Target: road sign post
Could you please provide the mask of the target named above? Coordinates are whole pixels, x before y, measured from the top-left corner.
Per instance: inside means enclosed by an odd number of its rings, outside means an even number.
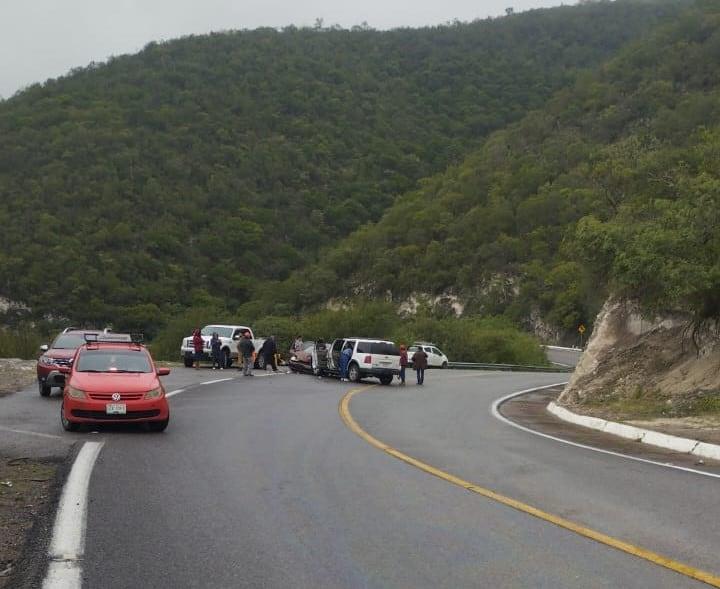
[[[584,345],[583,341],[584,337],[584,334],[586,330],[584,324],[580,324],[578,328],[578,331],[580,335],[580,348],[583,349]]]

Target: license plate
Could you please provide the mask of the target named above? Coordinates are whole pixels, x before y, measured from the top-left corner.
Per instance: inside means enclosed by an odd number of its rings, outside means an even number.
[[[126,404],[122,403],[117,403],[113,404],[106,404],[106,414],[122,414],[122,415],[126,414]]]

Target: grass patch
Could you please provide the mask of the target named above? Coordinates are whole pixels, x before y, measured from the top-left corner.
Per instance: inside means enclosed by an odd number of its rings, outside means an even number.
[[[11,329],[7,328],[0,328],[0,358],[10,358],[33,359],[39,355],[39,348],[43,341],[42,335],[34,329],[21,326],[20,327]]]
[[[672,406],[667,404],[666,399],[640,398],[624,398],[613,401],[607,405],[607,410],[622,417],[624,419],[644,419],[671,416],[672,410]]]
[[[593,414],[601,415],[607,418],[627,420],[663,418],[677,418],[720,415],[720,392],[701,392],[694,395],[687,395],[672,397],[662,395],[656,391],[643,390],[639,387],[629,395],[621,396],[616,393],[598,394],[583,401],[582,405],[593,410]]]

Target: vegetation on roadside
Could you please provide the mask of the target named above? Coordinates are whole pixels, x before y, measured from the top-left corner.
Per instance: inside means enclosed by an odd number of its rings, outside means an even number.
[[[0,294],[28,305],[36,316],[66,317],[73,323],[143,330],[151,336],[195,301],[199,290],[221,299],[232,312],[250,299],[278,303],[268,312],[287,316],[323,304],[323,293],[358,282],[376,294],[389,283],[395,294],[411,289],[476,288],[481,277],[499,268],[554,256],[566,222],[587,211],[594,194],[574,195],[579,207],[567,213],[563,193],[550,189],[528,202],[524,199],[566,167],[563,162],[580,162],[589,146],[567,153],[576,143],[567,128],[587,109],[605,100],[606,89],[580,85],[583,103],[572,102],[549,149],[538,155],[537,137],[554,132],[553,119],[532,118],[518,131],[491,139],[480,156],[462,163],[493,132],[539,108],[555,91],[573,84],[583,70],[600,65],[624,45],[647,34],[660,23],[675,20],[690,0],[617,0],[531,11],[502,18],[413,30],[376,31],[362,27],[239,31],[149,44],[141,53],[74,70],[69,76],[30,87],[0,105]],[[257,280],[278,281],[319,258],[318,253],[369,221],[377,221],[399,196],[408,192],[378,231],[364,229],[329,256],[330,268],[311,267],[304,278],[256,289]],[[567,298],[561,320],[576,312],[579,293],[559,294],[577,281],[571,269],[538,270],[537,281],[549,282],[550,311],[556,310],[555,298]],[[475,305],[486,315],[504,310],[502,299],[497,306]],[[542,223],[555,210],[566,211],[555,226]],[[624,106],[607,120],[619,125],[625,118]],[[643,100],[656,102],[669,92],[649,92]],[[422,180],[450,167],[449,176]],[[644,65],[630,63],[628,79]],[[541,256],[525,258],[524,247]]]
[[[249,322],[247,317],[240,319],[225,315],[227,322],[234,324],[250,324],[259,336],[277,336],[281,353],[285,353],[298,333],[307,340],[324,339],[328,342],[336,337],[378,337],[409,345],[415,341],[431,341],[440,347],[452,361],[540,365],[548,363],[537,339],[521,331],[505,318],[465,318],[435,317],[428,313],[405,317],[399,316],[394,305],[386,303],[368,302],[340,310],[325,310],[295,317],[285,316],[265,316]],[[192,327],[214,322],[221,323],[217,318],[223,316],[220,310],[194,309],[171,321],[152,343],[152,352],[158,359],[178,359],[181,339],[189,335]]]
[[[27,325],[20,325],[20,326],[9,328],[0,327],[0,358],[9,358],[32,359],[37,357],[39,353],[39,348],[45,341],[40,333],[34,327]]]
[[[636,300],[649,314],[678,310],[692,314],[695,334],[720,319],[720,69],[720,8],[708,0],[648,2],[625,0],[530,12],[501,19],[417,30],[301,29],[245,31],[150,45],[143,52],[31,88],[0,105],[0,220],[6,228],[0,238],[0,293],[28,304],[36,314],[62,315],[82,324],[111,324],[117,329],[144,330],[160,357],[175,358],[179,341],[194,324],[236,319],[257,324],[326,337],[353,331],[402,339],[433,339],[446,347],[463,340],[474,359],[525,357],[525,344],[480,343],[480,336],[539,319],[555,329],[573,333],[581,322],[589,326],[609,293]],[[403,320],[371,306],[374,299],[397,305],[416,294],[457,296],[464,305],[465,320],[444,319],[442,313]],[[317,311],[330,299],[352,307],[344,312]],[[48,275],[46,260],[63,270]]]
[[[720,54],[720,11],[714,2],[697,2],[694,8],[639,42],[629,45],[595,73],[582,75],[571,87],[559,91],[544,108],[528,114],[523,120],[491,135],[480,149],[444,173],[422,181],[420,188],[399,198],[378,223],[365,226],[324,255],[322,264],[308,267],[274,288],[276,298],[259,297],[271,306],[293,310],[307,305],[303,292],[320,301],[346,296],[349,291],[400,302],[414,293],[454,294],[464,303],[466,314],[503,315],[521,323],[536,315],[555,328],[573,333],[581,323],[589,326],[609,293],[636,300],[647,313],[682,311],[694,315],[696,330],[720,320],[720,71],[715,65]]]
[[[695,417],[715,417],[720,416],[720,394],[716,391],[702,391],[692,394],[679,395],[675,396],[660,394],[657,390],[639,388],[633,394],[623,395],[613,391],[607,395],[594,395],[585,399],[579,406],[585,409],[589,409],[594,415],[624,420],[633,419],[678,418]]]

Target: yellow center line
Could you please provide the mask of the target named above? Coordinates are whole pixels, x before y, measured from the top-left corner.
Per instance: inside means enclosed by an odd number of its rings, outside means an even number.
[[[386,444],[365,431],[355,420],[350,412],[350,401],[357,394],[375,387],[377,385],[370,385],[349,390],[340,401],[339,412],[343,421],[348,428],[371,445],[404,462],[434,476],[472,492],[580,535],[688,577],[705,583],[711,586],[720,588],[720,576],[696,568],[576,523],[478,485],[436,468],[422,461],[412,457]]]

